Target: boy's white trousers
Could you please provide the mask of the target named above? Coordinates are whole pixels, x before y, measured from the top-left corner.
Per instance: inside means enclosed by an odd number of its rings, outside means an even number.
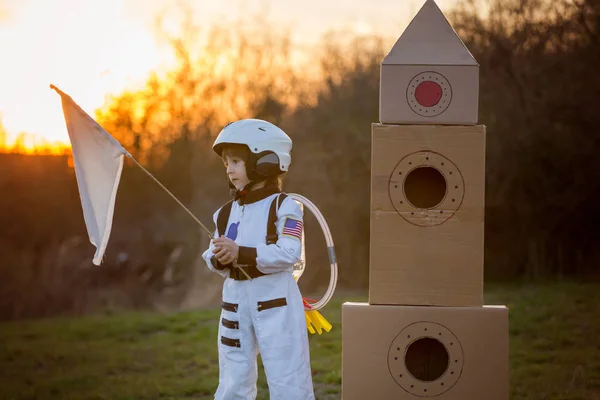
[[[255,400],[257,393],[257,354],[260,352],[269,388],[270,400],[311,400],[315,398],[313,388],[311,373],[308,336],[301,293],[291,271],[284,271],[259,277],[252,280],[238,281],[228,278],[224,282],[222,297],[223,301],[218,336],[219,362],[219,385],[215,395],[215,400]]]

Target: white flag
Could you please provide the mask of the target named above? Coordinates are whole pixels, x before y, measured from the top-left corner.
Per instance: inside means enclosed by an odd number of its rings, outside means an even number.
[[[61,96],[64,116],[71,143],[76,176],[86,226],[90,242],[96,247],[96,252],[93,258],[94,265],[100,265],[110,237],[116,197],[124,162],[124,156],[129,154],[117,141],[67,95],[52,85],[51,88],[55,89]]]

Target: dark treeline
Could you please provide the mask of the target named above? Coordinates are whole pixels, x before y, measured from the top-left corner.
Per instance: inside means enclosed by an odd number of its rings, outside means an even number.
[[[488,126],[486,265],[489,271],[497,275],[537,277],[547,275],[587,275],[596,272],[600,256],[596,234],[599,218],[594,211],[595,200],[600,194],[600,182],[597,177],[600,166],[600,116],[599,110],[600,79],[597,70],[600,65],[600,2],[594,0],[556,1],[524,0],[491,1],[488,19],[478,17],[473,0],[463,2],[452,16],[453,24],[481,64],[480,120]]]
[[[295,61],[296,53],[288,38],[239,24],[237,30],[212,30],[203,45],[194,39],[198,29],[186,22],[183,37],[170,39],[179,63],[169,74],[151,76],[144,88],[119,94],[97,112],[96,119],[211,229],[213,212],[229,198],[223,167],[210,146],[223,124],[239,118],[264,118],[282,126],[294,140],[293,162],[284,190],[305,195],[321,209],[333,232],[340,269],[339,287],[366,288],[368,280],[370,166],[370,124],[378,120],[379,64],[396,38],[326,36],[309,61]],[[600,184],[596,178],[598,141],[600,78],[595,70],[600,64],[600,3],[593,1],[490,0],[486,16],[472,0],[463,0],[448,17],[480,64],[480,123],[487,126],[486,252],[485,263],[486,279],[507,279],[588,276],[595,272],[600,253],[596,249],[594,200],[600,192]],[[207,245],[207,238],[188,215],[136,166],[126,164],[118,196],[112,235],[103,268],[91,266],[92,247],[87,241],[73,170],[67,167],[67,158],[7,155],[0,157],[0,249],[0,316],[9,318],[91,310],[100,307],[177,307],[202,305],[217,296],[218,280],[205,274],[199,255]],[[319,291],[329,280],[324,241],[314,218],[306,217],[308,265],[300,284],[304,291]]]

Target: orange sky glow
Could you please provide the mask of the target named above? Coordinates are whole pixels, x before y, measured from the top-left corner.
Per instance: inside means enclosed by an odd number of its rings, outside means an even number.
[[[158,13],[166,13],[164,29],[171,33],[177,33],[177,15],[170,15],[176,2],[165,0],[0,0],[0,120],[5,132],[4,138],[0,131],[0,146],[12,146],[20,132],[26,134],[22,146],[26,149],[47,146],[69,146],[69,141],[64,122],[59,97],[48,85],[53,84],[72,96],[75,101],[91,115],[105,103],[107,95],[143,85],[150,71],[167,69],[172,61],[170,50],[157,36],[154,22]],[[268,19],[276,25],[269,29],[291,29],[293,43],[304,44],[316,43],[325,32],[337,29],[349,29],[361,34],[374,34],[393,37],[398,36],[425,0],[305,0],[301,2],[282,0],[275,2],[252,0],[227,0],[219,1],[191,0],[187,2],[194,11],[193,20],[201,26],[210,26],[248,15],[266,12]],[[456,0],[437,0],[438,5],[444,10],[449,8]]]

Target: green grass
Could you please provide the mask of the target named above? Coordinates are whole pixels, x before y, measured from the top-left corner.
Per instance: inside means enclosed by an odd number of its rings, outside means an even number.
[[[216,351],[218,310],[212,310],[166,315],[145,313],[106,315],[81,318],[61,318],[0,324],[0,399],[166,399],[211,398],[217,384],[218,372]],[[600,399],[600,286],[589,284],[547,284],[543,285],[495,285],[486,288],[486,304],[505,304],[510,307],[511,365],[511,399],[578,399],[587,400]],[[365,301],[367,296],[339,295],[322,312],[335,325],[332,331],[321,336],[311,335],[311,353],[317,399],[339,399],[341,387],[341,303],[345,301]],[[268,391],[262,369],[259,378],[259,399],[268,399]]]

